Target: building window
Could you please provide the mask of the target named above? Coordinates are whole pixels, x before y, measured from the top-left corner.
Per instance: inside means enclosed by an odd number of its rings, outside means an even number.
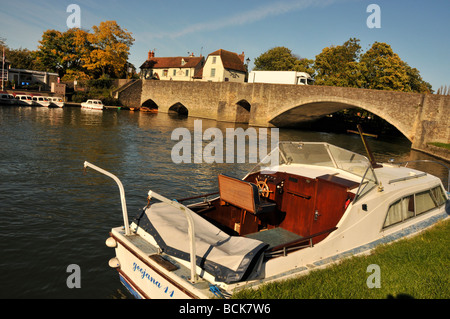
[[[216,56],[212,57],[212,64],[216,64],[216,57],[214,57]]]
[[[163,70],[163,77],[167,77],[168,75],[168,70]]]
[[[185,76],[188,77],[189,75],[189,70],[186,70],[185,72]]]
[[[210,77],[215,77],[216,70],[217,69],[213,68],[212,67]]]
[[[176,70],[174,68],[173,72],[173,76],[176,76]]]

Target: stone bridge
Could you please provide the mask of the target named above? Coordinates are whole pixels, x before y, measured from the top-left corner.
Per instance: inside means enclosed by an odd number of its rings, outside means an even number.
[[[450,96],[437,95],[338,87],[285,85],[254,83],[210,82],[191,82],[138,80],[121,88],[116,95],[125,106],[147,106],[157,108],[159,112],[167,113],[173,111],[187,114],[194,117],[239,123],[247,123],[252,126],[267,127],[292,127],[299,123],[312,120],[345,109],[359,107],[379,116],[394,126],[412,142],[412,148],[436,155],[450,161],[449,151],[442,155],[431,151],[428,142],[450,143]]]

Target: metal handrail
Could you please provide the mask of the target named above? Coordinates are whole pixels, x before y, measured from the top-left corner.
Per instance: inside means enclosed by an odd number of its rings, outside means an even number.
[[[150,190],[148,194],[149,200],[153,197],[172,206],[181,210],[184,212],[188,222],[188,232],[190,239],[190,251],[191,273],[191,282],[194,283],[198,281],[198,276],[196,272],[196,258],[195,235],[195,229],[194,222],[192,216],[193,212],[191,210],[175,201],[170,200]],[[128,236],[131,234],[127,211],[124,188],[120,180],[113,174],[95,165],[85,161],[84,164],[84,168],[89,167],[115,180],[119,187],[122,206],[123,217],[124,221],[125,235]]]
[[[447,191],[450,192],[450,167],[441,162],[436,161],[432,160],[413,160],[411,161],[407,161],[398,163],[394,162],[391,162],[391,164],[400,165],[406,164],[405,165],[406,168],[409,163],[420,162],[426,162],[438,164],[442,166],[448,170],[448,180]]]
[[[124,188],[120,180],[116,176],[109,172],[97,166],[86,161],[84,163],[84,168],[89,167],[107,176],[112,178],[118,185],[120,193],[122,208],[124,222],[125,234],[127,236],[131,235],[128,219],[127,209]]]

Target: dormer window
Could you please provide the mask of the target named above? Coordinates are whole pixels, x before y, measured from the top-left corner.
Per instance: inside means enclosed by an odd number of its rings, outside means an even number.
[[[187,63],[186,62],[183,57],[181,61],[181,66],[183,66]]]

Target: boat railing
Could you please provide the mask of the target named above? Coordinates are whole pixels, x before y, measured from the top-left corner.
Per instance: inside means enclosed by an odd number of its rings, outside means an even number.
[[[123,217],[124,221],[125,235],[128,236],[131,234],[128,220],[128,216],[126,203],[125,194],[124,188],[119,178],[117,177],[113,174],[97,166],[86,161],[84,163],[84,169],[86,170],[87,166],[113,179],[117,184],[119,188],[121,201]]]
[[[335,227],[325,230],[303,238],[290,242],[273,247],[265,251],[265,257],[272,258],[280,256],[287,256],[288,253],[304,248],[309,247],[313,247],[313,239],[319,236],[330,233],[339,228]]]
[[[415,163],[422,162],[439,164],[440,165],[447,169],[448,173],[448,179],[447,188],[447,192],[450,192],[450,167],[441,162],[433,160],[429,160],[423,159],[425,160],[414,160],[402,162],[397,163],[397,162],[390,161],[391,164],[400,165],[398,166],[404,165],[404,167],[407,167],[409,163]]]
[[[191,282],[195,283],[199,280],[196,271],[196,264],[195,229],[194,222],[192,216],[194,213],[188,208],[179,203],[175,200],[170,200],[150,190],[148,194],[150,200],[151,198],[155,198],[172,206],[182,211],[185,215],[187,219],[188,223],[188,233],[190,241],[190,252],[191,274]],[[84,164],[85,171],[87,167],[89,167],[113,179],[117,184],[119,188],[121,200],[124,223],[125,235],[127,236],[131,235],[130,227],[129,223],[124,189],[123,185],[118,177],[111,173],[95,165],[85,161]]]

